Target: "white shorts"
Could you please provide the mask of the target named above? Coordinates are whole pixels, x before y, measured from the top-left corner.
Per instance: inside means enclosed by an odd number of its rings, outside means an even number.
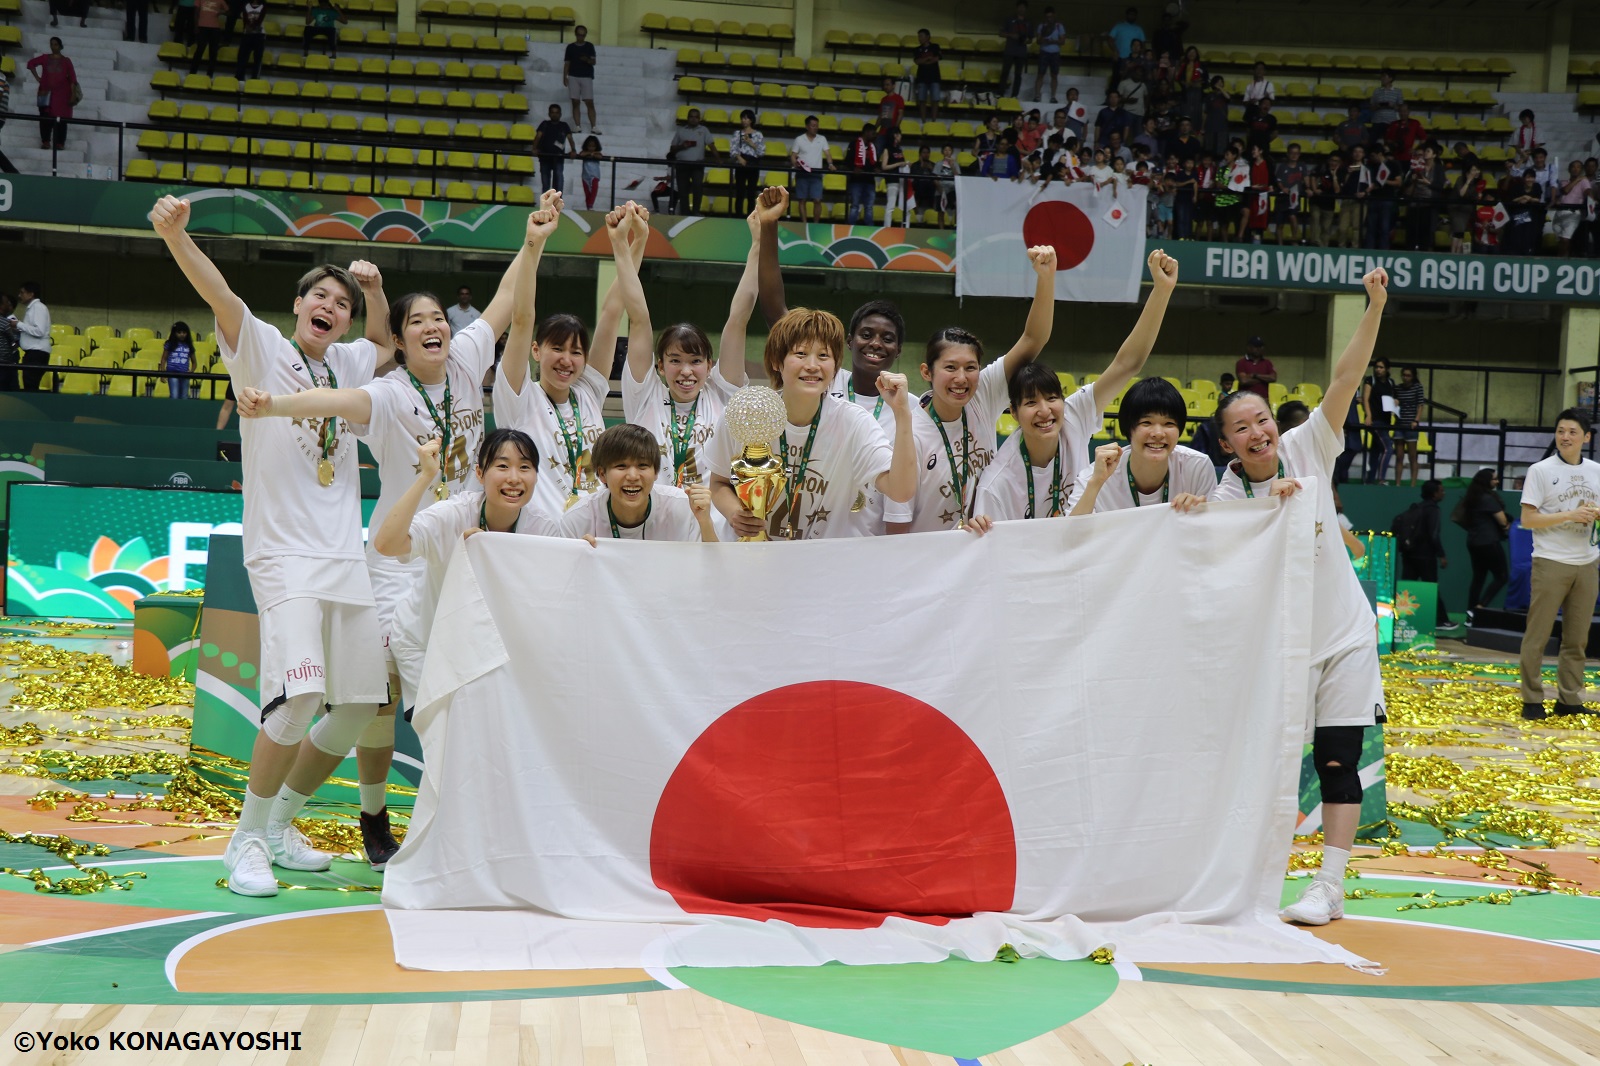
[[[322,693],[327,704],[387,703],[387,673],[378,636],[378,618],[376,608],[299,596],[277,604],[259,613],[260,649],[260,704],[264,711],[283,699],[311,692]]]
[[[1374,640],[1360,643],[1312,665],[1309,672],[1309,689],[1307,739],[1311,736],[1313,727],[1334,726],[1370,726],[1385,718],[1385,703],[1378,652]]]
[[[1552,230],[1559,239],[1570,239],[1575,233],[1580,221],[1580,210],[1568,210],[1556,212],[1552,220]]]
[[[412,598],[398,610],[395,628],[391,632],[389,648],[395,672],[400,680],[400,712],[404,713],[414,708],[420,685],[426,647],[416,636],[423,629],[418,613],[416,599]]]
[[[372,565],[369,559],[368,568],[377,614],[381,646],[386,663],[394,663],[394,657],[390,646],[397,616],[401,606],[410,598],[419,581],[424,580],[426,572],[421,566],[403,569],[391,566],[383,567]]]
[[[593,101],[593,78],[568,77],[568,95],[570,100],[579,101]]]

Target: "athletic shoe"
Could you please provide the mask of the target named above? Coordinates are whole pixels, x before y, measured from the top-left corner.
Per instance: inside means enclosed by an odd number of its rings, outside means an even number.
[[[1287,921],[1308,925],[1320,926],[1342,918],[1344,914],[1342,885],[1335,885],[1314,876],[1310,883],[1302,893],[1297,902],[1281,910],[1279,917]]]
[[[1456,639],[1465,636],[1467,632],[1467,626],[1459,624],[1436,626],[1436,636],[1452,639]]]
[[[1554,705],[1553,714],[1563,716],[1584,714],[1589,713],[1582,703],[1574,704],[1564,703],[1558,700]]]
[[[278,827],[269,825],[265,836],[271,850],[271,859],[273,864],[286,869],[314,872],[327,870],[331,866],[332,855],[320,851],[312,847],[308,838],[291,823]]]
[[[224,864],[229,874],[227,886],[232,893],[253,897],[268,897],[278,894],[278,884],[272,869],[272,859],[264,831],[236,831],[224,852]]]
[[[1544,719],[1546,715],[1542,702],[1528,702],[1524,701],[1521,717],[1526,720],[1535,720]]]
[[[393,836],[390,825],[389,814],[386,807],[378,814],[374,816],[361,811],[360,822],[364,851],[373,870],[384,870],[388,861],[398,852],[400,846]]]

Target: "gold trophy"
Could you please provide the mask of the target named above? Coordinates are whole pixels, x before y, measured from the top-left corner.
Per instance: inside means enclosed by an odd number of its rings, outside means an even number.
[[[765,523],[781,497],[787,480],[784,460],[772,453],[772,441],[782,440],[787,417],[785,405],[778,392],[763,386],[748,386],[739,390],[728,402],[725,409],[725,425],[733,440],[742,449],[730,466],[730,478],[741,502],[756,517]],[[770,539],[764,530],[753,537],[740,537],[740,541],[764,541]]]

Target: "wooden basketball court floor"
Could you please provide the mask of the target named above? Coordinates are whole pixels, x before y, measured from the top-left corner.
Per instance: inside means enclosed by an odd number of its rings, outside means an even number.
[[[878,967],[426,973],[399,969],[374,891],[380,880],[362,862],[338,860],[327,874],[289,875],[296,886],[269,900],[245,900],[217,886],[227,826],[173,825],[161,809],[120,810],[135,793],[162,794],[160,774],[96,778],[92,762],[65,776],[49,750],[99,756],[188,750],[177,707],[60,711],[15,709],[8,680],[0,694],[0,867],[0,1062],[545,1064],[687,1066],[983,1063],[987,1066],[1255,1064],[1600,1063],[1600,714],[1528,725],[1519,720],[1513,669],[1451,644],[1456,659],[1386,666],[1391,698],[1389,843],[1359,851],[1345,919],[1317,933],[1387,967],[1381,976],[1337,966],[1134,966],[1041,960]],[[36,891],[35,882],[86,876],[40,843],[59,836],[107,847],[75,861],[127,887],[80,894]],[[93,804],[30,802],[39,792],[67,788],[112,799],[104,810]],[[247,1032],[267,1049],[210,1050]],[[61,644],[99,651],[95,640],[59,640]],[[8,679],[19,668],[0,648]]]

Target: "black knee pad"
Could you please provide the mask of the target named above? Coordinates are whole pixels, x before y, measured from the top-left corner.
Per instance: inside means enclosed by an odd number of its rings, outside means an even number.
[[[1314,729],[1312,758],[1318,774],[1324,804],[1360,804],[1362,800],[1362,787],[1359,777],[1358,766],[1366,726],[1319,726]]]

